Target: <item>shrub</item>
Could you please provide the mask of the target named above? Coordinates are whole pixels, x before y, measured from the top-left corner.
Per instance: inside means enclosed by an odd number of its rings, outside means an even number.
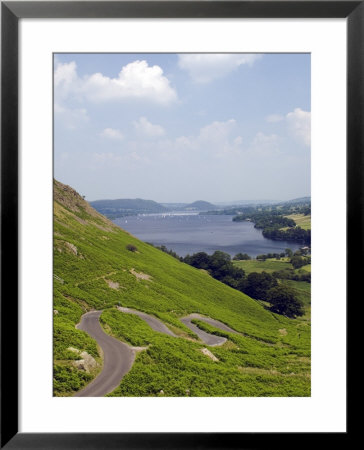
[[[138,250],[136,246],[131,244],[129,244],[126,246],[127,250],[128,250],[132,252],[136,252]]]
[[[304,313],[303,303],[295,297],[294,292],[290,289],[282,286],[278,286],[270,289],[267,294],[267,300],[271,305],[271,311],[292,318],[303,315]]]
[[[253,298],[261,300],[266,300],[267,294],[269,290],[278,285],[277,281],[274,277],[267,273],[263,271],[262,273],[253,272],[249,274],[244,284],[242,289],[244,293]]]
[[[298,269],[302,267],[307,264],[307,263],[306,259],[301,256],[295,255],[291,258],[290,262],[294,268],[294,269]]]
[[[237,253],[234,257],[233,259],[236,260],[250,260],[251,258],[248,254],[244,253]]]

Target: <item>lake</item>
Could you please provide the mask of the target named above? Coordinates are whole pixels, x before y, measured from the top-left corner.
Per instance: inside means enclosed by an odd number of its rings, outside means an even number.
[[[170,213],[166,214],[149,214],[124,217],[112,220],[116,224],[141,240],[158,246],[163,245],[174,251],[180,256],[184,256],[202,251],[210,254],[217,250],[221,250],[233,256],[239,252],[246,253],[255,258],[258,254],[276,253],[282,253],[287,247],[294,251],[298,250],[301,245],[284,241],[275,241],[264,238],[261,231],[254,228],[254,224],[250,222],[232,222],[232,216],[222,215],[201,215],[194,213]]]

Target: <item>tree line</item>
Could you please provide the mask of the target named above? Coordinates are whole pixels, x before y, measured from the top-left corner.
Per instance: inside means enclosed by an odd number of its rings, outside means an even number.
[[[229,254],[221,251],[216,251],[211,255],[204,252],[198,252],[192,255],[187,255],[183,257],[178,256],[175,252],[162,245],[157,248],[169,254],[179,260],[196,268],[205,270],[214,278],[225,284],[246,294],[256,300],[262,300],[268,302],[270,305],[269,309],[273,312],[284,315],[291,318],[295,318],[304,314],[304,308],[303,304],[296,296],[292,289],[278,283],[278,278],[287,279],[294,279],[298,281],[310,281],[310,274],[295,274],[294,269],[287,269],[275,272],[271,275],[263,271],[262,273],[254,272],[246,275],[244,270],[234,265]],[[292,255],[291,261],[295,261],[295,258],[302,258],[302,265],[307,264],[309,260],[299,255]],[[246,259],[247,254],[237,254],[234,259],[241,255]]]
[[[273,227],[268,227],[263,229],[262,233],[264,237],[274,240],[281,241],[289,241],[307,245],[311,245],[311,229],[305,230],[297,226],[297,227],[284,230]]]
[[[295,227],[296,225],[294,220],[283,216],[281,212],[275,211],[255,211],[257,212],[239,214],[233,218],[233,221],[237,222],[249,220],[255,223],[255,228],[260,229],[271,228],[279,227],[277,228],[290,227]]]
[[[193,255],[188,255],[182,260],[186,263],[199,269],[207,270],[211,276],[224,283],[246,294],[254,299],[266,301],[271,305],[269,309],[273,312],[293,318],[304,314],[304,308],[303,304],[296,296],[294,292],[291,288],[279,284],[276,277],[265,272],[260,273],[256,272],[252,272],[246,276],[245,271],[237,267],[232,263],[230,255],[221,251],[215,251],[211,256],[203,252],[199,252]]]
[[[245,212],[233,217],[233,221],[237,222],[246,221],[250,221],[254,223],[254,227],[258,229],[262,229],[262,233],[265,238],[281,241],[289,241],[307,245],[311,245],[311,230],[305,230],[298,226],[293,219],[284,216],[283,214],[291,214],[292,210],[278,209],[265,209],[260,211],[250,212]],[[310,208],[306,207],[299,212],[307,214],[310,212]]]

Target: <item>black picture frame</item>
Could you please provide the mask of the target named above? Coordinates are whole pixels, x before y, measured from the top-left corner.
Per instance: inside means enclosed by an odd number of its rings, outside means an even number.
[[[364,184],[363,180],[364,132],[364,1],[237,1],[77,1],[67,2],[27,1],[1,1],[1,326],[1,448],[12,449],[162,449],[209,448],[213,449],[240,448],[265,448],[279,442],[280,447],[306,446],[311,438],[310,433],[302,433],[298,438],[297,433],[285,434],[283,441],[281,433],[74,433],[18,433],[18,341],[19,325],[13,321],[18,315],[18,189],[18,78],[18,21],[23,18],[234,18],[347,18],[347,240],[347,303],[360,292],[359,285],[363,273],[363,240]],[[348,410],[346,433],[331,433],[337,444],[346,445],[350,430]],[[327,444],[327,433],[316,433],[314,439],[318,445],[323,438]],[[347,350],[351,346],[348,340]]]

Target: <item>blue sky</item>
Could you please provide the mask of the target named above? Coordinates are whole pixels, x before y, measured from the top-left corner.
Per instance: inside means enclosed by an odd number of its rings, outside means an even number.
[[[213,202],[226,202],[244,200],[286,200],[310,194],[310,54],[56,54],[54,64],[54,174],[56,179],[73,187],[89,200],[112,198],[142,198],[165,202],[190,202],[201,199]]]

